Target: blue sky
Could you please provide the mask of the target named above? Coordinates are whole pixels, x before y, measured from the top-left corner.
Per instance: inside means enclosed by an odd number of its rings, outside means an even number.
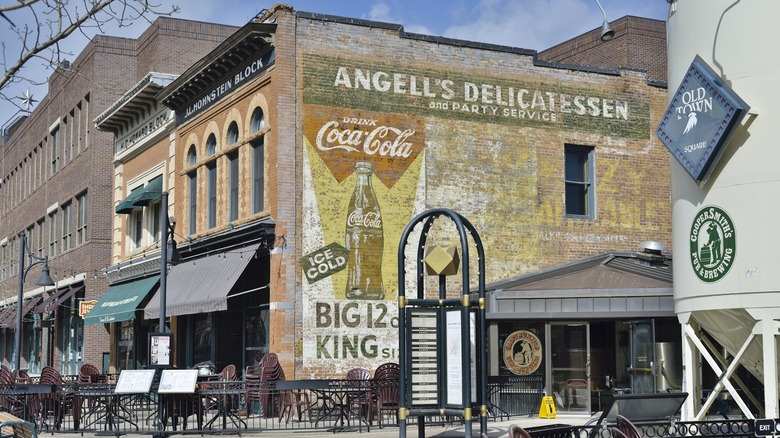
[[[297,10],[403,24],[406,31],[537,50],[543,50],[600,26],[604,18],[595,0],[289,0],[284,2]],[[250,20],[260,11],[273,6],[275,2],[251,0],[155,0],[165,7],[178,4],[180,11],[173,17],[241,26]],[[609,21],[628,15],[665,20],[668,7],[666,0],[600,0]],[[47,93],[46,87],[23,85],[3,90],[6,95],[14,97],[22,96],[28,88],[37,101]],[[73,55],[65,57],[73,60],[87,42],[87,37],[75,32],[62,46]],[[123,29],[108,28],[105,33],[118,36],[136,37],[148,26],[146,22],[141,21],[134,25]],[[0,101],[0,122],[2,126],[17,115],[17,109],[6,102]],[[7,53],[13,53],[13,35],[9,31],[7,22],[3,21],[0,25],[0,39],[6,46]],[[51,71],[30,64],[24,75],[37,76],[38,81],[44,81]],[[15,20],[21,20],[8,13]]]

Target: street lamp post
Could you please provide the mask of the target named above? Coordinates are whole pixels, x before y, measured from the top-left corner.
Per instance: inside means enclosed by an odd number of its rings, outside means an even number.
[[[54,286],[55,284],[49,273],[48,261],[48,257],[40,257],[33,254],[26,245],[26,237],[24,232],[20,232],[19,237],[20,252],[19,257],[18,292],[17,305],[17,314],[14,351],[14,371],[18,374],[20,367],[22,321],[23,317],[23,291],[25,278],[30,269],[37,265],[42,263],[44,265],[40,276],[35,284],[39,286]],[[33,261],[29,266],[25,268],[25,254]]]
[[[160,228],[164,234],[161,239],[160,278],[159,294],[160,298],[159,332],[164,333],[165,331],[167,280],[167,264],[176,265],[181,261],[181,257],[177,249],[174,235],[175,221],[172,221],[168,213],[168,192],[162,192],[161,197],[161,208],[163,209],[160,220]],[[161,244],[164,239],[165,244]]]
[[[181,261],[181,257],[177,250],[174,235],[175,221],[171,221],[168,212],[168,192],[162,192],[161,197],[160,229],[162,234],[161,239],[159,294],[160,303],[159,306],[159,333],[165,333],[167,281],[168,264],[175,265]],[[163,402],[158,393],[158,433],[153,435],[155,437],[163,437]]]

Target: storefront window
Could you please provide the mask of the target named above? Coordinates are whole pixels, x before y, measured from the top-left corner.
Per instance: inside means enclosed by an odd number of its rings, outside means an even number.
[[[193,323],[192,363],[193,364],[212,360],[212,330],[213,326],[212,319],[212,314],[199,314],[192,317]]]
[[[118,372],[122,370],[135,368],[135,349],[133,344],[135,332],[132,320],[119,323],[116,333],[117,334],[116,349],[116,358],[115,365]]]
[[[509,323],[499,324],[499,351],[501,356],[498,361],[499,375],[513,376],[518,375],[544,375],[545,365],[545,346],[544,323]]]
[[[23,322],[23,336],[24,340],[23,344],[25,348],[23,352],[23,357],[27,363],[26,367],[30,373],[39,373],[41,366],[41,333],[40,329],[35,330],[33,321]]]
[[[268,334],[267,330],[268,324],[268,307],[261,309],[248,309],[247,314],[245,337],[246,339],[246,365],[254,365],[259,363],[260,359],[269,352],[268,345]]]

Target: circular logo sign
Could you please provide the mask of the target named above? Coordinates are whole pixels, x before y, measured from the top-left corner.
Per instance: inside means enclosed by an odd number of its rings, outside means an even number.
[[[698,278],[705,282],[713,282],[717,281],[727,274],[733,263],[736,251],[735,229],[732,220],[724,211],[717,207],[709,206],[699,211],[694,219],[690,233],[690,253],[692,266]]]
[[[542,358],[542,346],[540,340],[534,333],[524,330],[520,330],[514,332],[508,336],[504,343],[503,352],[504,363],[510,371],[518,375],[528,375],[534,372],[539,368]]]

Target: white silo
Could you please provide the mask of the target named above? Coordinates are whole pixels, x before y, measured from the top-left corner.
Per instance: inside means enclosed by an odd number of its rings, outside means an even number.
[[[769,30],[777,28],[780,15],[780,3],[775,0],[669,0],[670,6],[667,27],[670,109],[677,105],[667,123],[659,125],[659,138],[667,135],[679,150],[670,148],[679,161],[672,163],[674,286],[676,312],[684,328],[683,364],[685,390],[696,395],[698,352],[709,362],[715,363],[728,378],[733,367],[718,363],[718,353],[725,350],[730,358],[741,364],[764,385],[764,400],[754,399],[763,418],[778,418],[777,336],[780,332],[780,233],[780,204],[780,144],[777,133],[780,122],[780,85],[780,57],[776,56],[778,41]],[[703,117],[707,117],[708,103],[717,106],[723,103],[718,92],[732,90],[750,109],[744,117],[739,117],[718,153],[717,139],[705,136],[698,140],[684,139],[681,131],[689,131],[690,123],[704,130],[730,130],[726,125],[703,127]],[[751,418],[744,390],[739,390],[735,379],[724,378],[714,389],[728,389],[745,415]],[[684,419],[703,418],[707,409],[698,409],[695,397],[689,397],[683,411]],[[690,71],[696,56],[717,75],[713,81]],[[702,327],[721,347],[714,349],[698,331]],[[685,92],[686,96],[677,92],[682,83]]]

